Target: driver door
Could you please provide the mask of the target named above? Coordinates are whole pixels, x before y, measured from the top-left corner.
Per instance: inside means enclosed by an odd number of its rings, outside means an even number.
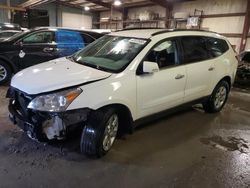
[[[173,39],[171,41],[170,39],[162,42],[155,46],[148,54],[143,60],[152,62],[157,63],[159,67],[159,71],[151,74],[142,74],[137,76],[137,105],[138,113],[139,118],[159,112],[170,108],[178,105],[182,103],[184,99],[184,94],[186,79],[186,67],[179,64],[179,57],[177,45],[177,41]]]

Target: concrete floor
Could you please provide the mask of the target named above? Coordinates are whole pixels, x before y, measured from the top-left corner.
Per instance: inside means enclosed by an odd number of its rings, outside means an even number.
[[[198,109],[188,109],[179,113],[168,116],[157,121],[140,127],[132,135],[128,135],[123,139],[116,141],[114,146],[107,156],[101,159],[89,159],[79,153],[78,138],[71,139],[66,142],[54,143],[49,145],[45,144],[37,143],[27,138],[28,137],[8,121],[7,102],[5,95],[7,87],[0,87],[0,187],[66,187],[129,187],[133,188],[162,187],[200,187],[204,188],[209,187],[250,187],[250,142],[250,95],[248,91],[244,92],[234,89],[226,106],[221,113],[215,114],[206,114]]]

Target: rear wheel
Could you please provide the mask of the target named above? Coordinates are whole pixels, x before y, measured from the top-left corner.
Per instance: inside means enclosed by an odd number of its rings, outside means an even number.
[[[204,102],[203,103],[203,107],[206,112],[211,113],[215,113],[221,111],[221,110],[224,106],[227,100],[229,91],[229,86],[228,82],[224,81],[221,81],[215,88],[212,94],[209,98],[209,99]]]
[[[93,156],[100,157],[104,155],[110,150],[113,145],[116,138],[119,126],[119,118],[118,114],[115,109],[111,108],[110,108],[103,110],[99,110],[90,114],[90,116],[86,126],[84,127],[81,138],[81,152],[89,156]]]
[[[12,72],[10,66],[6,63],[2,61],[0,61],[0,85],[5,83],[9,81],[11,77]]]

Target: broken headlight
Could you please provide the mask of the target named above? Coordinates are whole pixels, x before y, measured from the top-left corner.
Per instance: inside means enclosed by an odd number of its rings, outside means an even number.
[[[28,108],[31,109],[40,111],[55,112],[60,112],[65,111],[70,104],[81,94],[82,90],[79,88],[74,88],[76,89],[71,89],[58,92],[49,94],[42,95],[35,98],[29,103]]]

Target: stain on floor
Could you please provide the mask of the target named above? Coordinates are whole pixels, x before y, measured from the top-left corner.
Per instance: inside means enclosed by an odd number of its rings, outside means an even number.
[[[201,138],[200,140],[203,144],[210,145],[214,147],[222,150],[231,151],[236,151],[236,150],[242,153],[247,153],[247,149],[249,149],[248,143],[249,142],[241,138],[231,137],[229,137],[225,139],[220,136],[216,135],[214,135],[214,136],[206,138]]]

